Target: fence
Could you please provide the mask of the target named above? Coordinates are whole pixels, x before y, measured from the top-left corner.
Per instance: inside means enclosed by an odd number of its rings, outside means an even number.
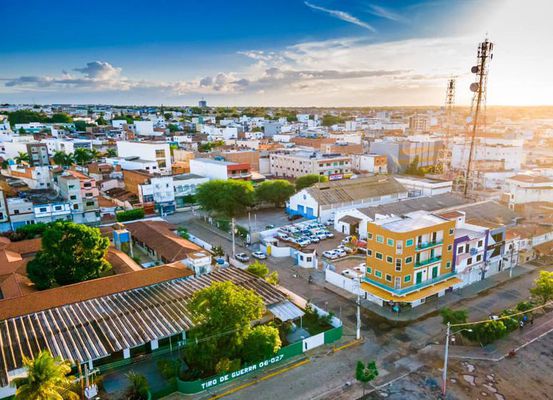
[[[205,249],[209,251],[211,251],[213,247],[212,245],[193,235],[189,233],[188,234],[189,240],[194,243]]]

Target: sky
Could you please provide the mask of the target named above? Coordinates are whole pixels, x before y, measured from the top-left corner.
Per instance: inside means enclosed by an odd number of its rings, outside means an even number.
[[[212,106],[362,106],[443,105],[447,81],[451,76],[457,79],[456,104],[470,104],[472,93],[467,89],[474,78],[469,68],[475,64],[477,44],[487,36],[494,44],[494,57],[490,64],[487,101],[489,105],[553,105],[553,24],[549,18],[553,13],[553,0],[289,0],[267,1],[263,0],[149,1],[0,0],[3,38],[0,47],[0,103],[90,103],[140,105],[193,105],[203,98]]]

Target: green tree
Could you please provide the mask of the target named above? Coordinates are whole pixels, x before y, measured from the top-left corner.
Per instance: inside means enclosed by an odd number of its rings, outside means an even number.
[[[296,189],[296,191],[299,191],[303,189],[311,186],[319,182],[324,182],[328,181],[328,177],[315,174],[307,174],[296,179],[295,183]]]
[[[129,385],[125,393],[125,398],[129,400],[146,400],[148,397],[149,385],[145,376],[137,373],[131,370],[126,376],[128,381],[129,381]]]
[[[128,210],[124,211],[121,211],[116,213],[116,220],[119,222],[123,222],[135,220],[144,218],[145,214],[144,209],[142,208],[137,208],[135,209]]]
[[[104,258],[110,243],[108,237],[102,236],[99,229],[80,224],[65,221],[52,223],[43,233],[42,240],[42,248],[32,260],[27,264],[27,272],[30,279],[39,290],[50,288],[55,284],[64,285],[75,283],[99,277],[101,273],[108,270],[112,267]]]
[[[344,119],[339,116],[332,115],[328,114],[327,114],[323,116],[322,121],[322,125],[327,127],[330,126],[342,123],[344,122]]]
[[[97,118],[95,122],[100,126],[108,125],[108,120],[107,122],[102,114],[99,118]]]
[[[242,354],[244,361],[252,363],[251,362],[259,361],[273,356],[280,350],[282,343],[279,334],[279,330],[273,326],[263,325],[259,325],[254,327],[246,338],[244,342],[243,350]]]
[[[289,182],[285,180],[272,180],[263,182],[256,186],[255,191],[255,197],[258,202],[263,202],[274,203],[275,207],[279,207],[294,194],[295,190],[294,185]]]
[[[90,151],[90,155],[93,161],[94,160],[98,160],[102,157],[102,153],[98,150],[94,148],[91,150]]]
[[[24,152],[18,152],[18,156],[15,157],[15,160],[17,164],[22,164],[23,162],[28,163],[30,162],[30,159],[28,153]]]
[[[18,132],[20,135],[24,135],[28,133],[26,131],[22,126],[18,131]]]
[[[190,237],[190,235],[187,228],[185,227],[180,227],[176,229],[179,236],[183,238],[188,240]]]
[[[73,161],[73,160],[72,156],[62,151],[56,151],[52,157],[52,159],[56,165],[64,166],[68,166],[72,165]]]
[[[424,169],[420,168],[419,165],[419,156],[417,155],[409,165],[405,171],[405,175],[410,175],[423,176],[425,173]]]
[[[73,377],[67,375],[71,372],[71,367],[69,362],[63,360],[59,357],[53,357],[49,351],[43,350],[33,359],[24,358],[23,361],[28,376],[13,379],[12,383],[16,388],[15,400],[55,400],[80,399],[79,395],[71,390],[72,386]]]
[[[55,123],[70,123],[74,121],[72,119],[68,114],[64,113],[58,113],[53,115],[50,121],[50,122]]]
[[[108,148],[105,153],[105,156],[110,158],[117,157],[117,150],[114,148]]]
[[[214,256],[219,257],[223,257],[224,255],[225,254],[223,249],[222,246],[213,246],[212,248],[212,252]]]
[[[83,148],[76,148],[74,152],[73,157],[76,163],[82,166],[83,166],[87,164],[92,161],[93,157],[91,150]]]
[[[244,213],[248,207],[252,206],[254,202],[254,189],[250,182],[234,180],[212,180],[201,185],[197,188],[196,199],[203,209],[226,217],[233,218]]]
[[[262,263],[258,261],[255,261],[247,267],[247,271],[261,278],[265,278],[269,273],[269,269],[266,264]]]
[[[171,133],[180,131],[181,130],[179,126],[175,124],[170,124],[168,127],[168,128]]]
[[[446,325],[449,323],[454,325],[457,324],[462,324],[466,323],[468,318],[468,314],[467,310],[453,310],[447,307],[440,310],[440,314],[442,317],[442,323]]]
[[[204,375],[214,372],[216,364],[223,358],[236,359],[240,353],[245,339],[251,331],[251,323],[261,318],[265,310],[262,298],[253,291],[239,286],[230,281],[214,282],[209,286],[195,293],[189,304],[189,309],[196,326],[190,331],[189,340],[190,345],[185,350],[187,363]]]
[[[540,275],[534,282],[534,287],[530,289],[531,295],[541,302],[541,304],[547,303],[553,299],[553,272],[545,271],[540,271]]]
[[[504,324],[502,320],[491,320],[486,322],[474,325],[471,326],[472,332],[468,331],[463,331],[462,335],[473,341],[479,342],[483,346],[487,345],[505,336],[508,332],[506,325]]]
[[[374,361],[370,362],[365,365],[362,361],[358,361],[356,367],[356,379],[363,384],[363,396],[365,395],[366,385],[369,382],[375,379],[379,374],[378,370]]]
[[[75,130],[78,132],[82,132],[86,131],[87,124],[85,121],[81,120],[76,120],[78,121],[74,121]]]

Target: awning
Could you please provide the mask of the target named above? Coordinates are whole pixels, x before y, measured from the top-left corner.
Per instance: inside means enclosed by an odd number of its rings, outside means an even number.
[[[422,299],[433,295],[439,292],[462,282],[462,280],[454,277],[435,284],[407,294],[403,296],[393,294],[383,289],[366,282],[361,282],[361,288],[372,295],[385,301],[404,302],[408,303]]]
[[[283,322],[289,321],[290,320],[294,320],[301,317],[305,314],[302,310],[289,301],[286,300],[270,306],[269,305],[268,309],[275,317]]]

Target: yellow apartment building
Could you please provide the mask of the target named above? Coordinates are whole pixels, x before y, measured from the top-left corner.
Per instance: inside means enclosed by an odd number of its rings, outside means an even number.
[[[456,277],[453,261],[453,248],[455,229],[455,221],[451,221],[424,211],[416,211],[402,216],[379,219],[368,223],[367,257],[365,274],[360,285],[368,299],[381,305],[394,303],[414,307],[423,303],[429,298],[442,296],[462,281]]]

